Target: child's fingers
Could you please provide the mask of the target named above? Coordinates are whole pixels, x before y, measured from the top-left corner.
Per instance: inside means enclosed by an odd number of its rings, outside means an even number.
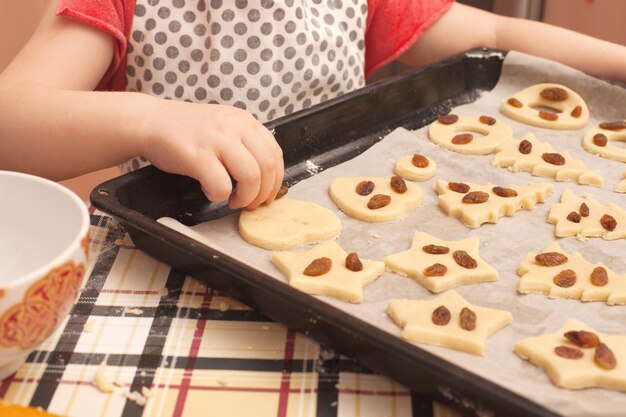
[[[261,174],[259,165],[253,154],[240,143],[236,145],[232,144],[232,148],[225,149],[219,156],[225,167],[232,176],[236,182],[236,189],[229,199],[229,206],[232,208],[239,208],[246,207],[252,203],[258,195],[261,183]]]
[[[253,202],[246,207],[249,209],[253,209],[257,207],[262,203],[269,199],[274,190],[277,173],[282,177],[282,172],[279,174],[276,169],[281,167],[276,159],[277,156],[275,150],[275,141],[272,135],[265,128],[257,129],[257,135],[251,136],[245,136],[242,141],[244,145],[250,152],[256,160],[259,166],[261,175],[259,192]]]
[[[213,202],[220,202],[226,200],[230,195],[232,191],[232,184],[228,172],[222,163],[217,157],[214,155],[203,161],[197,172],[196,178],[200,181],[203,191],[209,200]]]

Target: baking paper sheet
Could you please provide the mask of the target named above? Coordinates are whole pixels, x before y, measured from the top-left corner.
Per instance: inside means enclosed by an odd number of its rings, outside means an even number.
[[[505,60],[501,78],[495,89],[482,95],[476,102],[455,108],[452,113],[471,116],[490,115],[512,125],[515,139],[533,131],[539,140],[551,143],[557,152],[568,150],[575,159],[581,159],[587,167],[599,170],[604,180],[603,188],[560,182],[492,166],[493,155],[477,156],[459,154],[435,146],[428,139],[426,127],[413,132],[398,129],[358,157],[301,182],[289,190],[288,198],[313,201],[336,212],[341,219],[342,229],[338,242],[348,252],[356,251],[361,258],[381,260],[384,256],[406,250],[410,245],[414,231],[420,230],[447,240],[456,240],[476,235],[481,241],[480,256],[499,271],[498,282],[459,286],[455,290],[473,304],[512,311],[513,323],[488,339],[485,356],[481,357],[434,346],[420,345],[425,350],[559,413],[569,416],[623,416],[626,409],[626,393],[604,389],[566,390],[554,386],[542,370],[513,354],[513,346],[519,340],[557,331],[570,318],[580,320],[600,332],[626,334],[626,306],[609,306],[603,302],[584,303],[577,300],[550,299],[543,295],[522,295],[517,292],[519,277],[515,271],[528,252],[540,252],[555,239],[553,226],[546,221],[550,206],[559,200],[562,191],[568,187],[578,195],[589,193],[602,203],[613,202],[626,209],[626,196],[611,191],[622,176],[626,165],[592,155],[583,149],[581,143],[584,131],[603,121],[621,120],[626,117],[626,90],[556,63],[517,53],[509,53]],[[339,176],[391,176],[394,162],[401,157],[416,152],[425,154],[437,162],[437,172],[434,178],[419,184],[425,194],[421,207],[407,214],[404,220],[395,223],[371,224],[352,219],[340,212],[328,197],[327,190],[332,179]],[[544,204],[538,204],[533,211],[521,210],[512,217],[504,217],[496,224],[485,224],[477,229],[469,229],[457,219],[449,217],[437,206],[437,194],[434,189],[436,180],[482,183],[490,182],[503,186],[533,182],[552,182],[555,190]],[[556,131],[523,125],[507,118],[499,112],[501,101],[527,86],[545,82],[561,83],[575,90],[587,101],[592,117],[586,128],[574,131]],[[411,279],[386,272],[365,290],[362,304],[352,304],[320,296],[324,301],[388,332],[391,337],[399,337],[401,331],[385,314],[387,302],[394,298],[429,299],[435,296]],[[237,233],[237,216],[233,216],[188,228],[170,219],[159,220],[280,280],[286,280],[271,263],[271,252],[247,244]],[[590,262],[602,262],[626,279],[626,240],[607,241],[597,238],[581,241],[574,238],[560,238],[559,243],[567,252],[578,251]]]

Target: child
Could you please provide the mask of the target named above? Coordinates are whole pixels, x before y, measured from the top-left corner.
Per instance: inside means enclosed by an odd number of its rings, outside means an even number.
[[[230,207],[251,209],[274,199],[283,177],[282,151],[262,122],[299,110],[363,86],[366,76],[395,58],[418,67],[470,48],[482,46],[508,50],[513,49],[553,59],[595,75],[626,81],[626,48],[542,23],[498,16],[445,0],[56,0],[27,45],[0,77],[0,169],[23,171],[58,180],[123,163],[135,157],[126,167],[135,168],[148,161],[164,171],[198,178],[208,198],[217,202],[229,198]],[[236,192],[232,192],[229,174],[237,181]]]

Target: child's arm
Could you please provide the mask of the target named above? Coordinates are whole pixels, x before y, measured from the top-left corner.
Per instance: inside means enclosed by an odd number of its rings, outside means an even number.
[[[230,198],[230,206],[253,208],[275,196],[283,177],[282,152],[270,132],[247,112],[228,106],[194,104],[157,99],[144,94],[120,92],[92,92],[111,63],[114,42],[110,36],[88,26],[55,16],[52,7],[33,37],[0,77],[0,168],[31,173],[57,180],[115,165],[141,154],[162,170],[197,178],[211,201],[221,201],[229,197],[231,189],[230,173],[237,182],[237,190]]]
[[[551,59],[591,74],[621,81],[626,81],[626,47],[547,24],[529,20],[500,16],[454,2],[451,7],[399,60],[417,66],[421,66],[474,47],[487,47],[505,50],[515,50]]]

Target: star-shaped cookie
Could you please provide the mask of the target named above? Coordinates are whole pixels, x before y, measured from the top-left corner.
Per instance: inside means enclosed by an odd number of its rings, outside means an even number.
[[[563,250],[556,241],[549,245],[539,254],[529,253],[524,261],[520,263],[518,273],[521,277],[518,288],[519,293],[542,293],[551,298],[567,298],[580,299],[584,301],[606,301],[608,305],[626,304],[626,276],[620,276],[601,263],[594,264],[584,259],[578,252],[568,253]]]
[[[626,336],[600,333],[595,331],[586,325],[576,320],[568,320],[561,329],[554,333],[522,340],[516,343],[513,351],[523,359],[527,360],[543,369],[549,376],[554,384],[560,387],[570,389],[579,389],[591,387],[599,387],[617,390],[626,391]],[[594,333],[597,338],[580,332]],[[597,347],[598,341],[605,346],[601,348]],[[613,360],[610,359],[611,354],[607,353],[607,349],[612,352]]]
[[[566,151],[559,153],[548,143],[539,142],[533,134],[529,133],[521,141],[513,140],[503,143],[494,157],[493,166],[505,167],[514,172],[530,172],[535,176],[553,178],[557,181],[575,181],[581,184],[592,185],[602,187],[603,180],[598,172],[585,166],[580,160],[576,160]]]
[[[612,203],[605,205],[598,202],[589,195],[585,193],[581,199],[572,191],[566,188],[561,195],[560,202],[552,205],[548,215],[548,222],[555,225],[555,235],[559,237],[577,236],[582,237],[600,237],[606,240],[612,240],[626,238],[626,210]]]
[[[456,241],[446,241],[423,232],[416,232],[413,238],[410,249],[387,256],[384,260],[387,269],[398,274],[414,278],[418,283],[433,292],[438,293],[455,287],[459,285],[493,281],[498,280],[498,272],[479,257],[479,239],[474,237]]]
[[[484,355],[486,339],[494,333],[511,323],[512,317],[511,312],[482,307],[471,304],[452,289],[430,300],[419,300],[395,299],[390,301],[387,308],[387,314],[402,330],[401,337],[409,341],[437,345],[477,355]]]
[[[438,180],[435,188],[439,195],[438,205],[450,216],[459,218],[465,225],[471,228],[476,228],[485,222],[495,223],[503,216],[511,216],[517,211],[521,209],[529,210],[533,209],[536,203],[545,201],[546,197],[552,193],[553,187],[548,183],[530,183],[526,186],[510,185],[506,187],[496,186],[492,184],[480,185],[467,182],[461,183]]]
[[[361,260],[362,270],[348,269],[346,262],[349,254],[341,248],[339,244],[334,241],[327,241],[305,252],[274,252],[272,262],[287,278],[290,285],[306,293],[317,295],[324,295],[355,303],[361,302],[363,297],[363,288],[378,278],[384,271],[384,263],[380,261]],[[331,264],[327,272],[319,274],[321,268],[317,268],[316,275],[310,275],[314,272],[307,272],[307,268],[316,261],[324,258],[330,260]]]

